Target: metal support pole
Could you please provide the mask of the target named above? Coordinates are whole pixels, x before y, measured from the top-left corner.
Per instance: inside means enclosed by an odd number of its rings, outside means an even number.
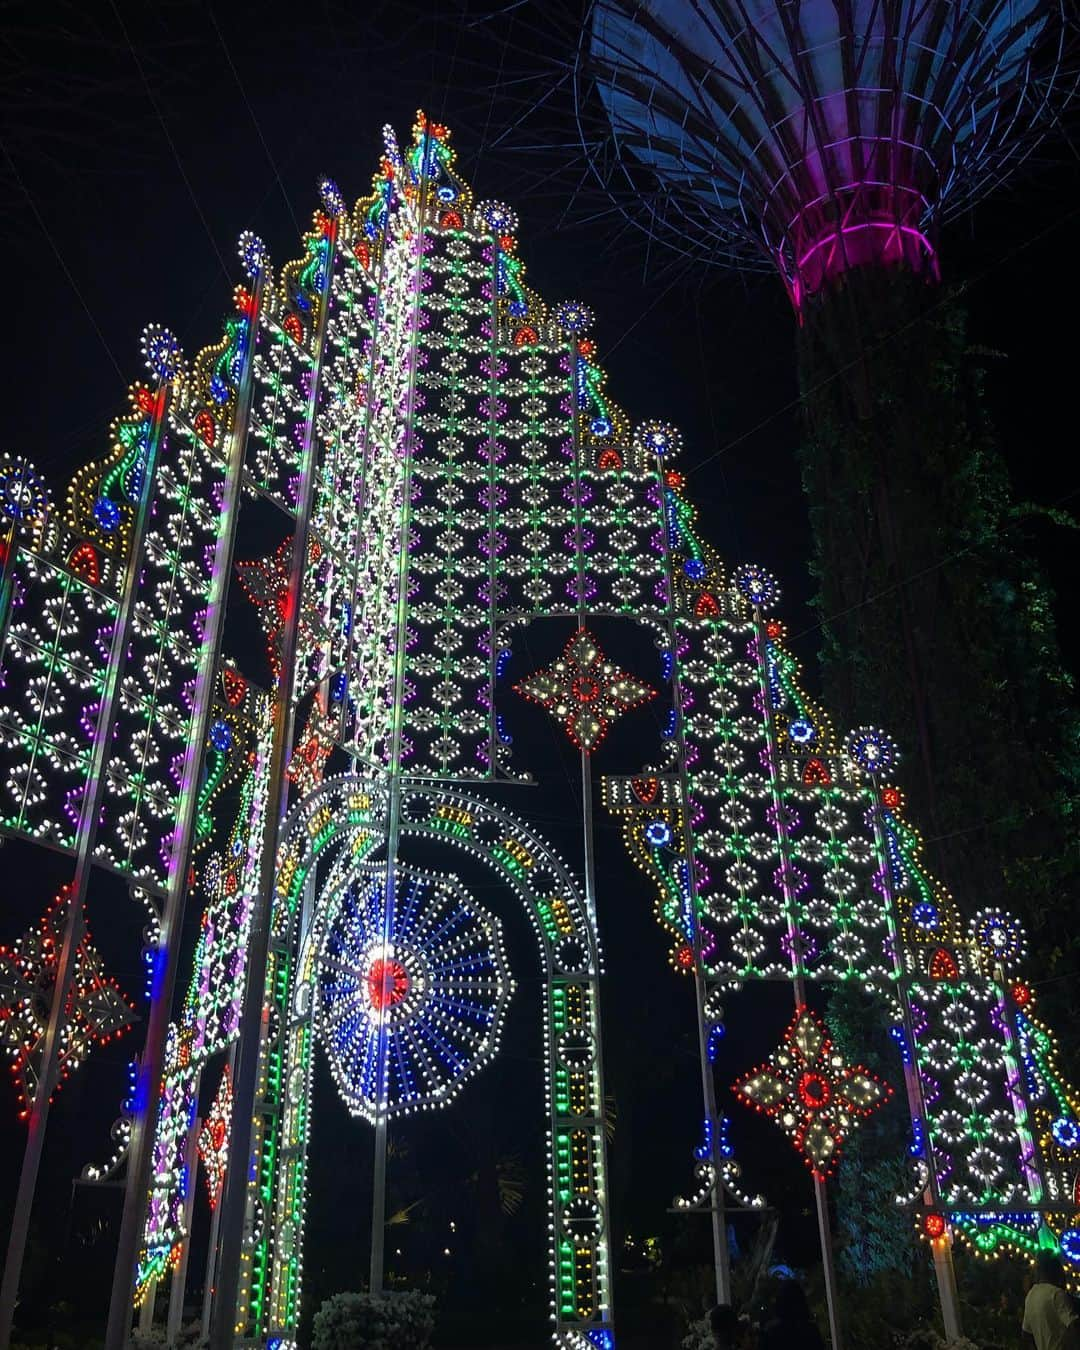
[[[828,1207],[827,1182],[815,1177],[814,1185],[820,1243],[822,1255],[825,1287],[832,1350],[842,1350],[842,1338],[839,1308],[839,1297]]]
[[[230,1350],[235,1336],[240,1270],[252,1150],[253,1122],[262,1044],[263,1016],[278,841],[287,798],[284,771],[292,737],[296,688],[296,670],[316,466],[314,437],[334,265],[336,226],[330,238],[317,331],[313,348],[313,369],[300,462],[296,522],[290,560],[287,618],[283,627],[279,673],[274,691],[273,729],[264,835],[259,868],[259,883],[252,907],[245,987],[238,1035],[230,1163],[220,1204],[222,1208],[219,1277],[211,1323],[212,1350]]]
[[[99,720],[76,831],[76,860],[42,1055],[41,1070],[30,1113],[26,1144],[10,1229],[3,1277],[0,1283],[0,1350],[10,1345],[16,1303],[51,1102],[59,1068],[60,1034],[74,974],[77,952],[84,933],[83,909],[97,835],[115,722],[121,674],[124,666],[150,512],[149,504],[156,473],[156,462],[167,398],[166,385],[158,386],[148,443],[146,466],[106,665]]]
[[[190,731],[183,766],[173,850],[159,936],[158,960],[136,1096],[138,1107],[133,1116],[126,1187],[104,1350],[122,1350],[129,1338],[138,1255],[143,1239],[165,1052],[178,962],[178,951],[188,890],[188,877],[197,811],[198,786],[214,703],[214,685],[223,632],[240,500],[262,289],[261,277],[256,285],[245,355],[226,459],[225,478],[199,667],[196,677]]]
[[[146,1295],[139,1309],[138,1322],[138,1328],[141,1335],[148,1336],[152,1333],[155,1318],[158,1287],[158,1281],[155,1277],[149,1283]]]
[[[192,1225],[196,1188],[198,1161],[198,1139],[202,1122],[196,1115],[189,1131],[185,1156],[187,1184],[183,1215],[184,1236],[179,1263],[173,1272],[170,1284],[166,1332],[167,1347],[176,1347],[181,1331],[191,1246]]]

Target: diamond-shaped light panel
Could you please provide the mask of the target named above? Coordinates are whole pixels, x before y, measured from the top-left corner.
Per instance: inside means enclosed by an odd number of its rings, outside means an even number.
[[[589,631],[581,627],[572,637],[563,654],[552,666],[527,677],[514,686],[516,692],[544,707],[561,722],[573,742],[586,752],[591,752],[603,738],[612,722],[626,711],[655,696],[655,690],[625,672],[604,657],[597,641]]]
[[[775,1120],[787,1134],[816,1177],[823,1180],[835,1169],[843,1143],[861,1119],[884,1104],[892,1094],[892,1088],[860,1065],[850,1066],[834,1050],[824,1023],[803,1005],[785,1032],[781,1044],[764,1064],[744,1075],[732,1086],[739,1098]]]

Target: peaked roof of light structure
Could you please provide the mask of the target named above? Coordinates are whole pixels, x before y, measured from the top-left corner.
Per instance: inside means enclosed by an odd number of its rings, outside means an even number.
[[[651,233],[696,232],[717,259],[776,263],[797,302],[832,276],[860,263],[901,261],[921,271],[935,270],[935,224],[993,187],[1032,146],[1060,87],[1060,56],[1065,30],[1062,0],[756,0],[593,0],[578,73],[593,79],[614,133],[619,163],[640,200],[627,207]]]

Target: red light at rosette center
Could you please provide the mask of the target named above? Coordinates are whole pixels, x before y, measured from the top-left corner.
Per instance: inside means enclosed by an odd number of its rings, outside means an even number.
[[[924,1216],[923,1225],[924,1233],[932,1242],[945,1237],[946,1227],[945,1217],[937,1213],[930,1213]]]
[[[688,945],[684,945],[678,949],[675,955],[675,962],[678,968],[684,970],[688,970],[692,968],[694,964],[694,953],[692,947]]]
[[[368,990],[371,1003],[376,1010],[382,1011],[399,1005],[408,994],[410,986],[409,976],[404,966],[397,960],[380,958],[373,962],[367,977]]]
[[[1029,987],[1020,981],[1012,985],[1010,992],[1014,1002],[1019,1007],[1025,1007],[1030,1001],[1032,996]]]
[[[575,678],[572,683],[571,690],[575,698],[582,703],[594,702],[602,692],[600,684],[588,675]]]
[[[829,1082],[819,1074],[811,1072],[806,1072],[801,1075],[797,1085],[798,1094],[805,1107],[810,1110],[822,1109],[829,1103],[831,1096],[831,1088]]]

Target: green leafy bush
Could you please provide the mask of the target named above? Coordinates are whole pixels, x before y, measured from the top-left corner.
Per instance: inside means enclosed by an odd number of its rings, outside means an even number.
[[[312,1335],[312,1350],[427,1350],[434,1327],[434,1300],[432,1296],[411,1291],[377,1296],[365,1293],[339,1293],[324,1301],[314,1319]]]

